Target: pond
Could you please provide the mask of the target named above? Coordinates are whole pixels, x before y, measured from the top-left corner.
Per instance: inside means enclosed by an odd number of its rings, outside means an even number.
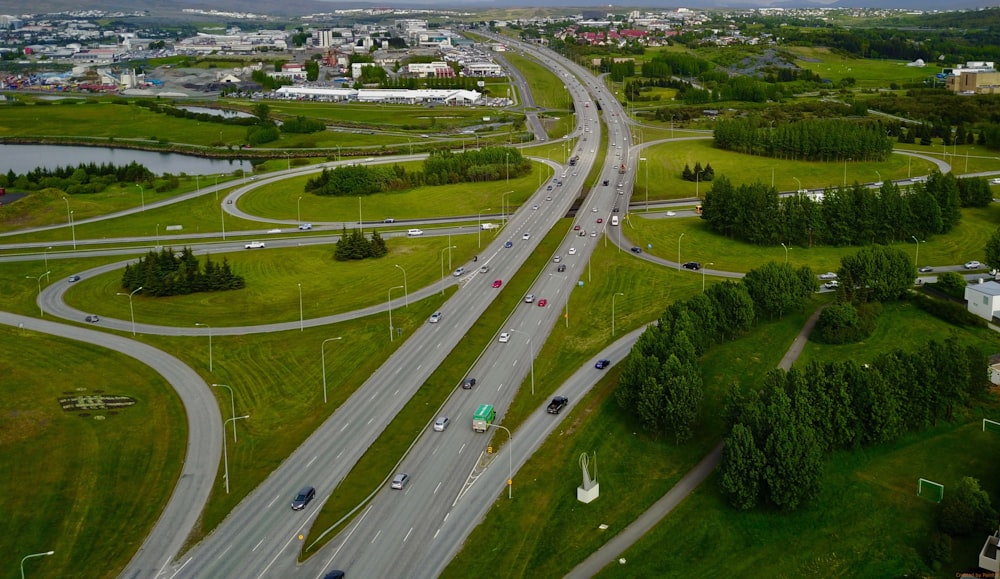
[[[126,165],[134,161],[144,166],[157,175],[168,173],[176,175],[183,173],[190,175],[206,175],[229,174],[244,169],[251,171],[250,163],[238,160],[211,159],[187,155],[115,148],[50,145],[10,145],[2,144],[0,148],[0,170],[5,174],[12,170],[17,174],[23,174],[38,168],[54,169],[58,167],[75,166],[84,163]]]

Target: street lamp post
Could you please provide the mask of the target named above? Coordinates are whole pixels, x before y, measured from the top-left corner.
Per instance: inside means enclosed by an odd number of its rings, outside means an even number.
[[[878,178],[878,184],[879,182],[880,186],[883,180],[879,171],[877,170],[875,170],[876,174]]]
[[[443,264],[444,252],[457,247],[455,246],[449,246],[441,249],[441,295],[444,295],[444,269]]]
[[[156,243],[156,248],[160,248],[159,237],[159,225],[157,222],[156,227],[156,239],[155,237]]]
[[[52,245],[48,247],[47,246],[43,252],[44,264],[46,271],[48,271],[47,262],[47,251],[52,249]]]
[[[394,286],[388,290],[388,297],[387,304],[388,302],[389,321],[389,325],[390,341],[393,342],[393,336],[394,330],[392,322],[391,292],[392,290],[397,289],[403,289],[403,286]]]
[[[305,330],[304,329],[303,307],[303,303],[301,283],[298,283],[299,302],[300,316],[300,332]]]
[[[208,328],[209,343],[210,365],[210,372],[214,371],[213,370],[213,357],[212,334],[212,328],[209,324],[205,323],[195,323],[195,326],[204,326]],[[235,432],[234,435],[235,438]]]
[[[220,210],[222,229],[222,236],[224,242],[226,238],[225,223],[225,212],[224,208],[220,205]]]
[[[798,187],[797,189],[797,193],[801,192],[802,191],[802,187],[801,182],[798,178],[794,177],[792,177],[797,183]]]
[[[135,325],[133,304],[132,300],[132,296],[137,292],[142,290],[143,288],[141,285],[140,287],[127,294],[122,292],[118,292],[117,295],[123,296],[127,296],[129,299],[130,315],[131,319],[132,331],[133,336],[137,335],[136,334]]]
[[[618,295],[624,296],[624,293],[618,292],[613,295],[612,300],[612,337],[616,336],[615,335],[615,300]]]
[[[241,419],[249,419],[249,415],[238,417],[233,417],[225,421],[224,422],[224,461],[225,469],[224,474],[226,493],[229,494],[229,484],[230,480],[228,466],[228,461],[227,438],[225,434],[225,424],[230,421],[234,422],[234,429],[235,427],[235,421]]]
[[[200,177],[197,173],[196,176],[196,192],[200,193]]]
[[[843,184],[845,188],[847,184],[847,162],[851,160],[850,158],[846,158],[844,162]]]
[[[678,239],[678,250],[677,269],[680,270],[681,266],[681,240],[685,234],[686,233],[681,233]]]
[[[640,157],[638,160],[645,163],[645,212],[648,212],[648,192],[649,188],[648,165],[648,159],[645,157]]]
[[[327,376],[325,368],[325,351],[324,347],[327,342],[332,341],[341,340],[343,337],[327,338],[321,344],[321,361],[323,376],[323,387],[324,403],[328,402],[327,401]]]
[[[404,268],[397,264],[394,264],[396,268],[400,269],[402,271],[404,279],[404,286],[403,284],[404,292],[404,303],[405,307],[408,307],[408,294],[406,277],[406,273]],[[452,245],[448,248],[453,247]]]
[[[919,266],[919,241],[916,237],[911,235],[911,237],[914,241],[916,245],[915,258],[915,263],[918,268]]]
[[[531,365],[531,390],[533,396],[534,394],[534,380],[533,357],[533,352],[531,344],[531,336],[524,332],[514,329],[510,329],[510,333],[518,333],[526,336],[528,340],[529,352],[529,358]]]
[[[788,249],[787,245],[783,242],[781,242],[781,246],[784,248],[785,252],[785,263],[789,262],[788,261]]]
[[[302,196],[299,196],[297,200],[297,220],[300,224],[301,222],[301,208],[300,210]]]
[[[285,154],[286,156],[287,166],[287,170],[290,170],[290,153],[286,152]]]
[[[359,229],[363,235],[363,229],[362,206],[362,200],[361,196],[358,197],[359,205],[359,218],[358,225]]]
[[[512,500],[512,456],[513,452],[512,445],[512,436],[510,430],[503,426],[491,423],[487,424],[489,428],[490,426],[501,429],[507,432],[509,446],[508,451],[509,465],[509,471],[507,484],[508,488],[508,498]]]
[[[24,563],[27,559],[36,557],[49,556],[53,555],[55,551],[47,551],[49,552],[38,553],[29,555],[22,558],[20,565],[21,579],[25,579],[24,567]]]
[[[478,238],[478,246],[481,250],[481,234],[482,228],[481,217],[484,212],[492,209],[490,208],[485,208],[479,212],[477,222],[478,226],[478,230],[477,234]]]
[[[64,202],[66,203],[68,224],[71,226],[73,244],[73,248],[75,251],[76,247],[75,230],[73,223],[73,213],[70,209],[68,199],[69,198],[63,197]]]
[[[229,390],[231,397],[231,417],[235,417],[235,411],[234,392],[230,385],[222,384],[217,384],[213,383],[212,386],[219,388],[225,388]],[[233,421],[234,443],[237,442],[237,436],[236,425]]]
[[[41,277],[46,277],[48,282],[48,276],[51,271],[47,271],[41,274],[36,278],[32,276],[24,276],[28,279],[36,279],[38,288],[37,300],[39,301],[40,317],[44,317],[44,312],[43,307],[40,301],[40,281]]]
[[[714,264],[714,262],[710,262],[706,264],[706,267],[702,267],[703,277],[703,282],[702,293],[704,293],[705,289],[705,278],[706,270],[707,266],[715,265]]]
[[[218,180],[221,175],[215,175],[215,188],[214,186],[215,192],[215,200],[218,201]]]
[[[141,210],[145,211],[144,210],[144,189],[141,185],[137,183],[137,187],[140,189],[141,199]]]
[[[502,208],[502,221],[505,226],[506,220],[506,211],[508,206],[505,202],[506,197],[514,191],[508,191],[501,194]],[[506,201],[509,202],[509,200]]]

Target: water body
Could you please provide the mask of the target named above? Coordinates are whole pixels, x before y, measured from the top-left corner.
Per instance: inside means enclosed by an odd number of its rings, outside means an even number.
[[[5,145],[0,145],[0,171],[5,174],[11,170],[18,174],[26,173],[40,167],[52,170],[58,167],[75,166],[84,163],[126,165],[134,161],[143,165],[157,175],[168,173],[176,175],[183,173],[190,175],[216,175],[237,172],[244,168],[250,172],[250,163],[237,160],[210,159],[187,155],[115,148],[50,145]]]
[[[254,115],[240,111],[193,106],[180,106],[179,109],[199,114],[204,114],[226,118],[254,118]]]

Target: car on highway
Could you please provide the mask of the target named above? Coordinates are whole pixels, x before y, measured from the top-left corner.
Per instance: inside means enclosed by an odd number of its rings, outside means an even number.
[[[611,364],[610,360],[606,359],[601,359],[596,362],[595,367],[597,369],[603,369],[607,367]]]
[[[268,233],[273,234],[278,234],[282,232],[283,231],[279,228],[276,228],[269,230]]]
[[[441,319],[443,314],[439,311],[432,314],[429,319],[429,323],[438,323]]]
[[[536,210],[540,207],[537,205],[533,205],[532,208],[532,210]]]
[[[341,570],[331,570],[325,575],[324,575],[323,579],[345,579],[345,572]]]
[[[442,432],[447,429],[450,423],[450,419],[446,416],[441,416],[436,419],[433,425],[433,430],[435,431]]]
[[[530,233],[526,232],[524,234],[523,232],[522,238],[523,240],[527,240],[530,239]]]
[[[965,263],[963,267],[966,269],[979,269],[984,268],[980,261],[973,260]]]
[[[822,274],[821,273],[818,277],[822,280],[827,280],[836,279],[838,278],[838,274],[834,272],[827,272]]]
[[[548,196],[544,199],[547,201],[552,201],[552,197],[550,196]]]
[[[554,255],[553,261],[554,263],[558,263],[561,262],[561,257],[560,255],[556,255],[555,257]]]
[[[597,207],[593,207],[592,210],[592,212],[598,212],[598,208]]]
[[[670,210],[666,212],[667,217],[668,216],[675,216],[677,212]]]
[[[576,249],[575,247],[571,247],[568,251],[568,254],[571,255],[575,255],[576,253]]]
[[[398,490],[402,490],[410,480],[409,474],[405,473],[397,473],[391,482],[390,487],[392,489]]]
[[[311,230],[312,228],[313,227],[311,223],[303,223],[298,226],[299,231],[300,230]]]
[[[498,342],[503,343],[507,343],[509,340],[509,333],[505,332],[504,332],[499,335]]]
[[[507,248],[511,248],[512,246],[512,241],[509,240],[505,242],[504,247]]]
[[[602,183],[603,186],[608,186],[609,184],[609,180],[603,180]]]
[[[385,223],[390,224],[395,222],[395,219],[390,217],[383,219],[383,223]]]
[[[301,510],[315,497],[316,491],[312,486],[306,486],[300,490],[291,503],[291,510]]]
[[[552,414],[559,414],[568,404],[568,398],[561,396],[555,396],[549,404],[547,408],[547,413]]]
[[[581,230],[581,226],[578,224],[576,225],[574,225],[573,229],[574,231],[578,231]]]
[[[462,385],[462,389],[471,389],[475,386],[477,382],[476,378],[468,377],[463,380]]]
[[[614,206],[612,210],[613,213],[618,213],[620,210],[618,206]]]
[[[687,262],[682,265],[685,269],[694,270],[700,270],[702,265],[698,262]]]
[[[415,229],[409,229],[406,236],[411,237],[419,236],[423,235],[423,231],[419,229],[413,228]]]
[[[639,254],[643,253],[641,248],[637,246],[634,246],[629,249],[634,253]]]
[[[536,300],[534,294],[527,294],[525,297],[524,302],[527,303],[532,303]]]
[[[99,323],[100,319],[98,315],[88,315],[84,318],[86,322],[95,323]]]
[[[502,281],[501,279],[497,279],[493,282],[492,287],[495,288],[499,288],[501,287],[503,282]]]
[[[990,180],[990,184],[995,185],[996,185],[1000,184],[1000,178],[994,178]]]
[[[453,276],[458,277],[465,273],[465,271],[464,267],[459,267],[453,272]]]
[[[547,300],[543,298],[538,301],[538,306],[541,307],[545,307],[547,304]]]
[[[933,272],[933,268],[929,266],[922,266],[917,270],[921,273],[926,273]]]
[[[598,217],[596,221],[597,224],[603,223],[603,218],[599,217]]]
[[[565,272],[566,270],[566,265],[564,264],[560,264],[557,268],[557,272]]]
[[[78,275],[70,275],[67,281],[70,283],[72,283],[80,280],[82,278]]]
[[[245,244],[245,249],[265,248],[265,242],[259,241],[255,241]]]
[[[578,236],[582,237],[586,236],[587,232],[584,230],[580,230]]]

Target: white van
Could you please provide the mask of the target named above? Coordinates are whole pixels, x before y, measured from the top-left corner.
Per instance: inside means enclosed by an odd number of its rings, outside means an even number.
[[[409,229],[407,233],[407,235],[411,237],[416,236],[421,236],[423,233],[423,231],[419,229]]]
[[[611,225],[614,226],[618,226],[619,224],[619,219],[617,215],[613,215],[611,218]]]

